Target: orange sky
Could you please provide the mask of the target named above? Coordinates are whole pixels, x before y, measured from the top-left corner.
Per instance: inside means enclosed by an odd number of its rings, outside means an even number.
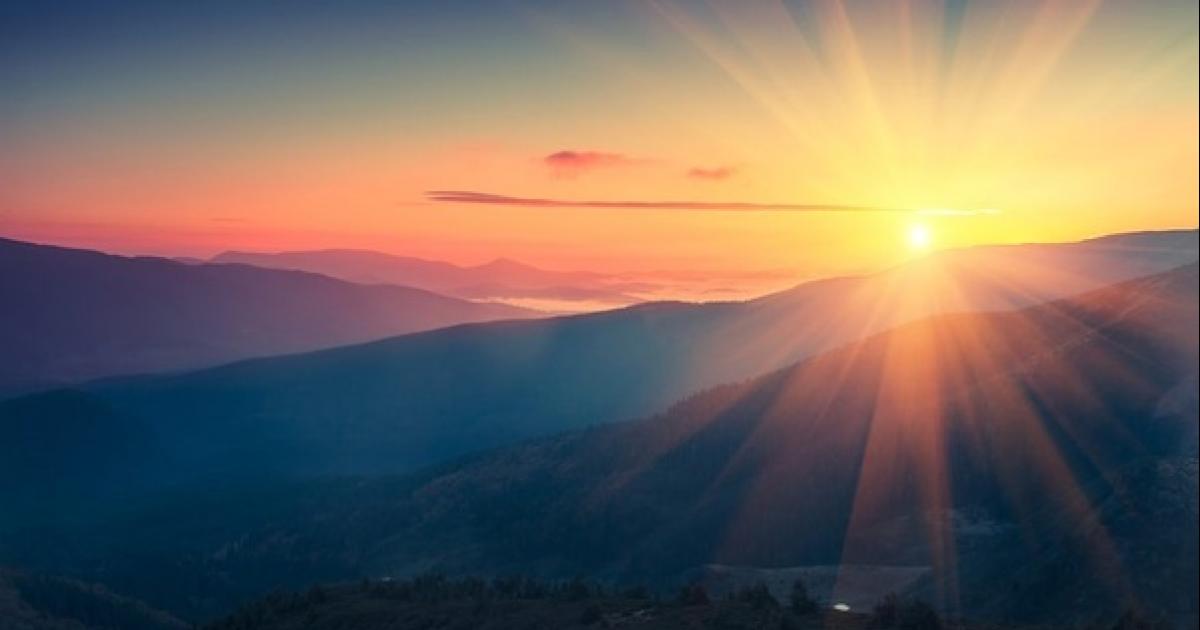
[[[63,43],[31,38],[8,43],[1,78],[18,89],[0,98],[0,235],[126,252],[206,256],[227,249],[364,248],[469,263],[505,256],[548,267],[603,269],[794,269],[800,278],[874,268],[914,254],[904,236],[914,222],[927,226],[937,247],[996,242],[1070,240],[1117,231],[1197,225],[1197,16],[1194,2],[900,3],[739,3],[704,9],[675,1],[594,5],[535,2],[480,12],[475,22],[428,7],[413,15],[365,12],[359,16],[245,16],[235,33],[180,11],[122,22],[102,37],[81,19],[82,36]],[[435,202],[425,194],[438,189],[549,200],[537,206]],[[664,201],[829,206],[818,210],[655,209]],[[155,20],[178,26],[176,39],[154,39]],[[578,201],[640,202],[633,207],[574,207]]]

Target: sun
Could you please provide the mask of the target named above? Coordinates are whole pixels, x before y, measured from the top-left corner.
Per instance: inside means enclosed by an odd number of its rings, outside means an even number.
[[[928,226],[922,223],[914,223],[908,227],[906,236],[909,249],[916,252],[920,252],[928,250],[932,242],[932,233]]]

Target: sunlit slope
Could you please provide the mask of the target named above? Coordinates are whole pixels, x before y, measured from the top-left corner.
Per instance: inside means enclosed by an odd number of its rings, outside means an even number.
[[[777,367],[811,354],[814,341],[832,343],[821,350],[933,314],[1015,309],[1078,294],[1121,281],[1164,271],[1197,260],[1197,231],[1191,230],[1114,235],[1072,244],[1036,244],[984,247],[939,252],[872,276],[816,282],[756,300],[750,314],[740,325],[756,331],[757,335],[724,335],[716,341],[731,340],[720,349],[724,360],[712,367],[718,383],[740,378],[739,371],[766,364]]]

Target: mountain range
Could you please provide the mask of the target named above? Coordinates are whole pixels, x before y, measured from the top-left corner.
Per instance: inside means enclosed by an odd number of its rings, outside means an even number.
[[[556,300],[567,304],[588,302],[620,306],[642,301],[629,293],[652,288],[645,284],[594,272],[545,270],[509,259],[501,258],[477,266],[461,266],[450,263],[364,250],[335,249],[270,253],[230,251],[219,254],[209,260],[214,263],[236,263],[268,268],[308,271],[362,284],[393,284],[424,289],[446,295],[475,300]]]
[[[225,602],[281,585],[297,587],[315,580],[410,574],[433,568],[452,573],[594,575],[619,582],[677,583],[709,563],[774,570],[835,565],[922,568],[926,575],[908,588],[952,613],[1018,621],[1083,622],[1132,600],[1168,612],[1178,621],[1194,624],[1198,534],[1196,496],[1198,273],[1195,265],[1015,312],[939,315],[895,328],[761,377],[704,391],[647,420],[586,429],[473,456],[408,476],[338,479],[179,493],[83,534],[70,534],[69,552],[45,529],[38,535],[50,549],[4,549],[58,571],[84,568],[162,608],[194,614],[205,609],[197,593]],[[850,585],[834,584],[830,598],[855,600]],[[200,584],[180,601],[178,581]]]
[[[404,472],[475,451],[542,435],[647,415],[703,388],[752,377],[903,323],[939,313],[1020,308],[1197,260],[1196,231],[1121,235],[1073,244],[1000,247],[947,252],[873,275],[814,282],[748,302],[694,304],[654,303],[587,315],[459,326],[305,354],[251,360],[186,374],[123,379],[7,405],[0,409],[0,430],[21,432],[22,416],[87,397],[94,412],[152,426],[158,443],[154,455],[133,460],[175,462],[164,469],[143,469],[135,476],[156,482],[217,475],[277,476]],[[69,432],[56,428],[53,411],[45,411],[35,430],[68,437],[48,441],[70,451]],[[284,273],[233,267],[251,274]]]
[[[873,275],[817,281],[751,301],[706,304],[654,303],[588,315],[462,325],[307,353],[256,359],[185,373],[116,378],[0,401],[0,564],[99,583],[190,621],[207,619],[269,589],[368,576],[406,575],[433,568],[453,573],[575,575],[667,585],[712,575],[713,564],[733,575],[826,575],[830,566],[909,577],[894,583],[952,613],[998,619],[1083,622],[1075,613],[1139,601],[1189,624],[1196,619],[1197,232],[1180,231],[1121,235],[1070,244],[1008,246],[944,252]],[[308,273],[152,260],[155,267],[260,274],[364,288]],[[882,595],[835,571],[822,597],[872,602]],[[130,259],[66,250],[75,255],[124,271]]]
[[[1135,599],[1193,620],[1196,582],[1196,361],[1198,357],[1198,267],[1189,267],[1014,313],[944,315],[912,323],[755,379],[702,392],[651,418],[542,439],[399,478],[303,482],[256,490],[175,497],[114,529],[156,533],[123,542],[88,560],[122,588],[167,608],[181,605],[145,582],[145,576],[200,576],[224,596],[273,583],[438,570],[492,574],[521,570],[554,576],[595,575],[619,581],[672,581],[709,563],[750,566],[891,565],[930,569],[912,590],[952,611],[1022,620],[1011,600],[1038,601],[1040,618],[1082,622],[1068,613],[1099,610]],[[178,520],[188,510],[209,516],[201,523]]]
[[[537,312],[505,305],[483,304],[400,286],[363,286],[311,273],[271,270],[244,265],[190,265],[162,258],[128,257],[0,239],[0,293],[6,306],[0,311],[0,340],[4,361],[0,368],[0,394],[45,389],[109,376],[194,369],[251,357],[308,351],[469,322],[537,316]]]

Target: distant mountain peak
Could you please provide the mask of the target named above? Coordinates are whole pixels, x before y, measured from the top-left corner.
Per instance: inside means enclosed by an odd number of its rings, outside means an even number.
[[[511,258],[503,257],[498,257],[485,264],[477,266],[476,269],[486,269],[494,271],[502,270],[542,271],[538,268],[533,266]]]

